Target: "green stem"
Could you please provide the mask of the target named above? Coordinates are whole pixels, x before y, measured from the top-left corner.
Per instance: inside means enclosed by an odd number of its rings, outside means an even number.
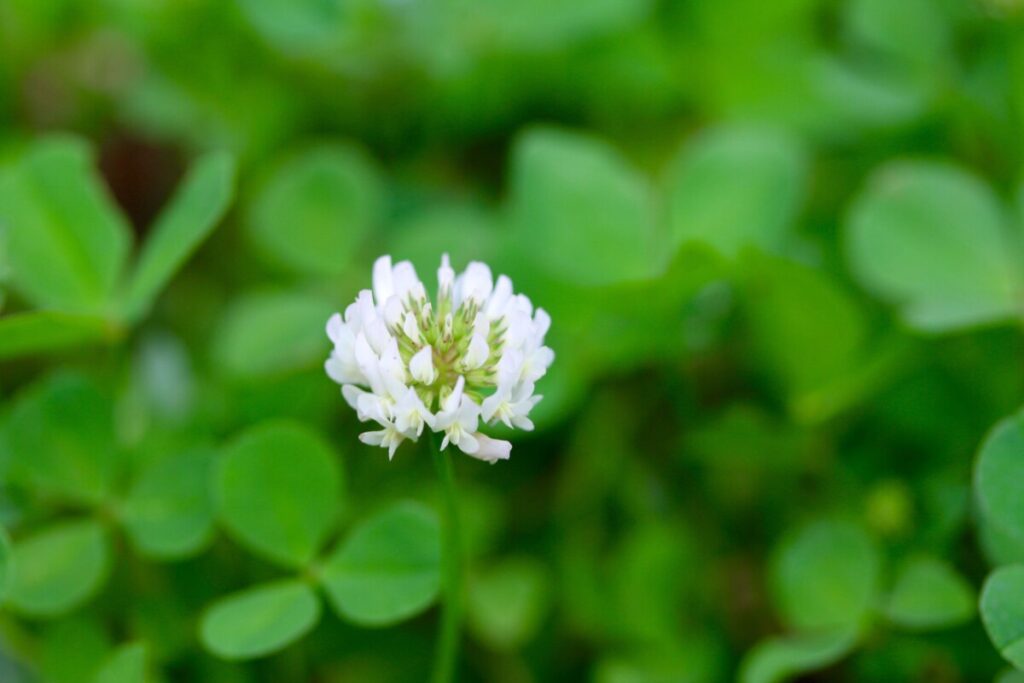
[[[430,441],[434,464],[441,484],[444,508],[442,528],[442,594],[443,598],[440,636],[437,645],[432,683],[452,683],[455,679],[463,601],[463,569],[459,515],[452,464],[449,455],[441,452],[439,442],[440,435],[433,435]]]

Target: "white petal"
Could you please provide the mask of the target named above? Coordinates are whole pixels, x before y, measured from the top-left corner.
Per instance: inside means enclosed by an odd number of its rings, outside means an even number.
[[[513,293],[512,281],[506,275],[501,275],[498,279],[493,292],[487,304],[485,311],[488,316],[492,319],[497,319],[502,315]]]
[[[398,295],[392,295],[387,301],[384,306],[383,317],[388,326],[394,326],[400,323],[404,309],[401,301]]]
[[[486,339],[490,331],[490,325],[491,327],[490,319],[483,311],[479,312],[474,320],[473,327],[473,333],[483,335],[484,339]]]
[[[361,290],[354,305],[353,318],[352,324],[356,325],[361,329],[377,316],[376,309],[371,290]],[[348,315],[349,310],[348,308],[345,315]]]
[[[465,378],[460,375],[457,379],[456,384],[452,392],[446,399],[443,407],[445,412],[455,413],[458,409],[462,401],[465,382]]]
[[[390,420],[391,416],[390,404],[385,402],[382,398],[373,393],[363,392],[356,399],[356,408],[358,417],[362,421],[367,421],[372,420],[386,426]]]
[[[494,394],[484,399],[481,405],[481,416],[485,422],[490,422],[500,407],[507,399],[508,395],[507,391],[499,387]]]
[[[387,432],[383,429],[378,431],[366,432],[360,434],[358,438],[362,442],[367,445],[380,446],[382,443]]]
[[[329,319],[326,325],[326,333],[329,338],[334,344],[338,344],[342,338],[343,332],[345,326],[342,317],[339,313],[334,313]]]
[[[419,327],[413,312],[406,312],[403,324],[403,331],[410,340],[417,344],[421,342]]]
[[[433,383],[436,378],[436,372],[433,363],[433,350],[431,346],[426,345],[411,358],[409,364],[409,372],[415,380],[428,385]]]
[[[510,392],[513,403],[520,403],[529,400],[533,393],[536,386],[531,382],[521,382]]]
[[[467,432],[471,432],[476,431],[478,425],[480,413],[480,406],[468,396],[464,395],[457,414],[457,421],[463,430]]]
[[[498,382],[499,386],[511,385],[517,382],[521,373],[524,362],[524,358],[522,353],[513,349],[509,349],[504,352],[498,363]]]
[[[497,412],[501,405],[503,398],[497,394],[494,394],[484,399],[481,405],[481,417],[485,422],[490,423],[494,416]]]
[[[455,274],[450,264],[449,255],[446,253],[442,255],[441,267],[438,270],[438,283],[439,291],[442,295],[446,293],[450,293],[454,285],[455,278]]]
[[[358,410],[358,405],[359,397],[366,392],[359,388],[351,384],[347,384],[341,387],[342,394],[347,404],[355,410]]]
[[[339,384],[344,384],[349,381],[351,381],[344,365],[341,360],[336,354],[332,353],[332,355],[326,360],[324,365],[326,373],[330,379]]]
[[[378,258],[374,263],[372,275],[372,283],[374,299],[377,305],[381,306],[394,294],[393,273],[390,256],[386,255]]]
[[[471,456],[489,463],[493,464],[499,460],[505,460],[509,459],[512,446],[509,441],[494,439],[480,433],[474,435],[478,443],[478,448],[472,453],[465,451]]]
[[[517,416],[511,419],[515,427],[525,431],[533,431],[535,427],[534,423],[527,416]]]
[[[376,367],[379,362],[379,358],[372,348],[365,334],[361,332],[357,337],[354,348],[354,354],[357,363],[364,372],[369,375],[368,369],[376,370]]]
[[[504,337],[506,347],[510,349],[517,349],[523,346],[524,342],[532,335],[532,322],[526,315],[521,312],[511,310],[506,312],[504,318],[506,326],[506,331]]]
[[[468,370],[472,370],[480,367],[485,363],[490,353],[490,349],[483,334],[474,334],[472,337],[466,353],[463,359],[463,365]]]
[[[533,306],[531,301],[525,294],[517,294],[512,299],[510,303],[515,310],[524,314],[527,316],[532,318],[533,312]]]
[[[488,266],[480,262],[471,262],[467,267],[465,272],[460,276],[462,299],[473,299],[482,303],[490,297],[493,289],[493,281],[491,272]]]
[[[396,426],[399,431],[405,432],[408,437],[413,438],[413,433],[417,437],[422,434],[424,426],[429,426],[433,429],[435,418],[428,410],[414,389],[409,388],[399,401],[395,408],[396,420]]]
[[[554,360],[554,353],[549,347],[541,347],[531,354],[523,364],[519,376],[525,382],[534,383],[546,374],[548,368]]]
[[[479,449],[479,442],[476,435],[466,432],[461,435],[458,445],[459,449],[469,455],[473,455],[477,453]]]
[[[384,372],[382,376],[384,387],[384,393],[393,400],[396,400],[405,394],[408,388],[403,377],[399,377],[395,372]],[[404,374],[405,372],[404,367],[399,362],[395,367]]]
[[[427,296],[425,286],[421,281],[417,280],[408,291],[408,296],[415,301],[425,302]]]
[[[357,337],[354,348],[354,355],[357,366],[367,380],[367,383],[374,392],[384,392],[384,387],[380,376],[379,359],[371,347],[364,333],[361,332]]]
[[[394,266],[392,273],[394,290],[393,294],[398,297],[401,302],[404,302],[414,288],[419,282],[415,269],[411,262],[406,260],[400,262]]]
[[[537,307],[534,318],[534,333],[541,342],[550,328],[551,320],[549,314],[542,308]]]
[[[387,347],[391,337],[384,322],[381,318],[375,318],[367,322],[363,329],[372,349],[378,354],[381,354]]]

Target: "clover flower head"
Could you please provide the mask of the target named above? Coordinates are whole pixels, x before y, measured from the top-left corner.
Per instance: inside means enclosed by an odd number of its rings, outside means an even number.
[[[427,430],[443,434],[442,449],[452,444],[470,456],[492,463],[510,457],[511,443],[481,434],[480,423],[529,430],[534,429],[528,413],[543,397],[534,394],[535,385],[554,360],[554,352],[543,344],[551,318],[524,295],[514,293],[511,280],[502,274],[495,282],[487,265],[473,261],[457,276],[445,254],[437,274],[438,290],[434,300],[429,300],[426,289],[408,260],[393,265],[390,256],[380,257],[373,266],[372,289],[362,290],[343,315],[336,313],[327,322],[327,333],[334,347],[324,366],[329,377],[340,385],[342,394],[362,422],[374,422],[380,428],[360,434],[360,441],[388,449],[390,459],[402,442],[415,441]]]

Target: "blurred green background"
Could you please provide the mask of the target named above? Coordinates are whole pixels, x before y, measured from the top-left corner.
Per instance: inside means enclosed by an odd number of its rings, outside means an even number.
[[[511,461],[490,467],[464,457],[455,460],[469,539],[470,581],[460,681],[678,683],[805,681],[1022,682],[1024,626],[1024,577],[983,603],[990,640],[977,601],[989,568],[1024,560],[1024,413],[1009,419],[1024,403],[1024,3],[998,0],[0,0],[0,523],[11,540],[0,545],[0,682],[7,683],[269,682],[378,683],[425,681],[438,626],[435,607],[372,628],[324,605],[318,623],[257,661],[229,661],[200,634],[206,608],[221,597],[290,575],[225,512],[207,474],[258,429],[292,429],[337,472],[310,556],[404,498],[435,506],[435,480],[424,448],[404,445],[393,462],[355,439],[361,427],[324,373],[326,319],[368,285],[374,257],[410,258],[430,287],[441,252],[458,268],[482,259],[553,316],[548,342],[558,359],[538,387],[537,432],[517,436]],[[972,490],[975,455],[992,426],[1006,417],[992,441],[993,474]],[[276,491],[270,463],[250,508],[308,504]]]

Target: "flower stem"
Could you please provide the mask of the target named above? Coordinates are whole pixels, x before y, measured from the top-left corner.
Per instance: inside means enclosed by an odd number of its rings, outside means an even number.
[[[463,569],[459,515],[452,464],[449,456],[440,450],[439,435],[432,435],[430,442],[435,468],[441,484],[444,508],[442,523],[442,599],[441,631],[436,651],[432,683],[452,683],[455,679],[455,673],[458,651],[463,599]]]

